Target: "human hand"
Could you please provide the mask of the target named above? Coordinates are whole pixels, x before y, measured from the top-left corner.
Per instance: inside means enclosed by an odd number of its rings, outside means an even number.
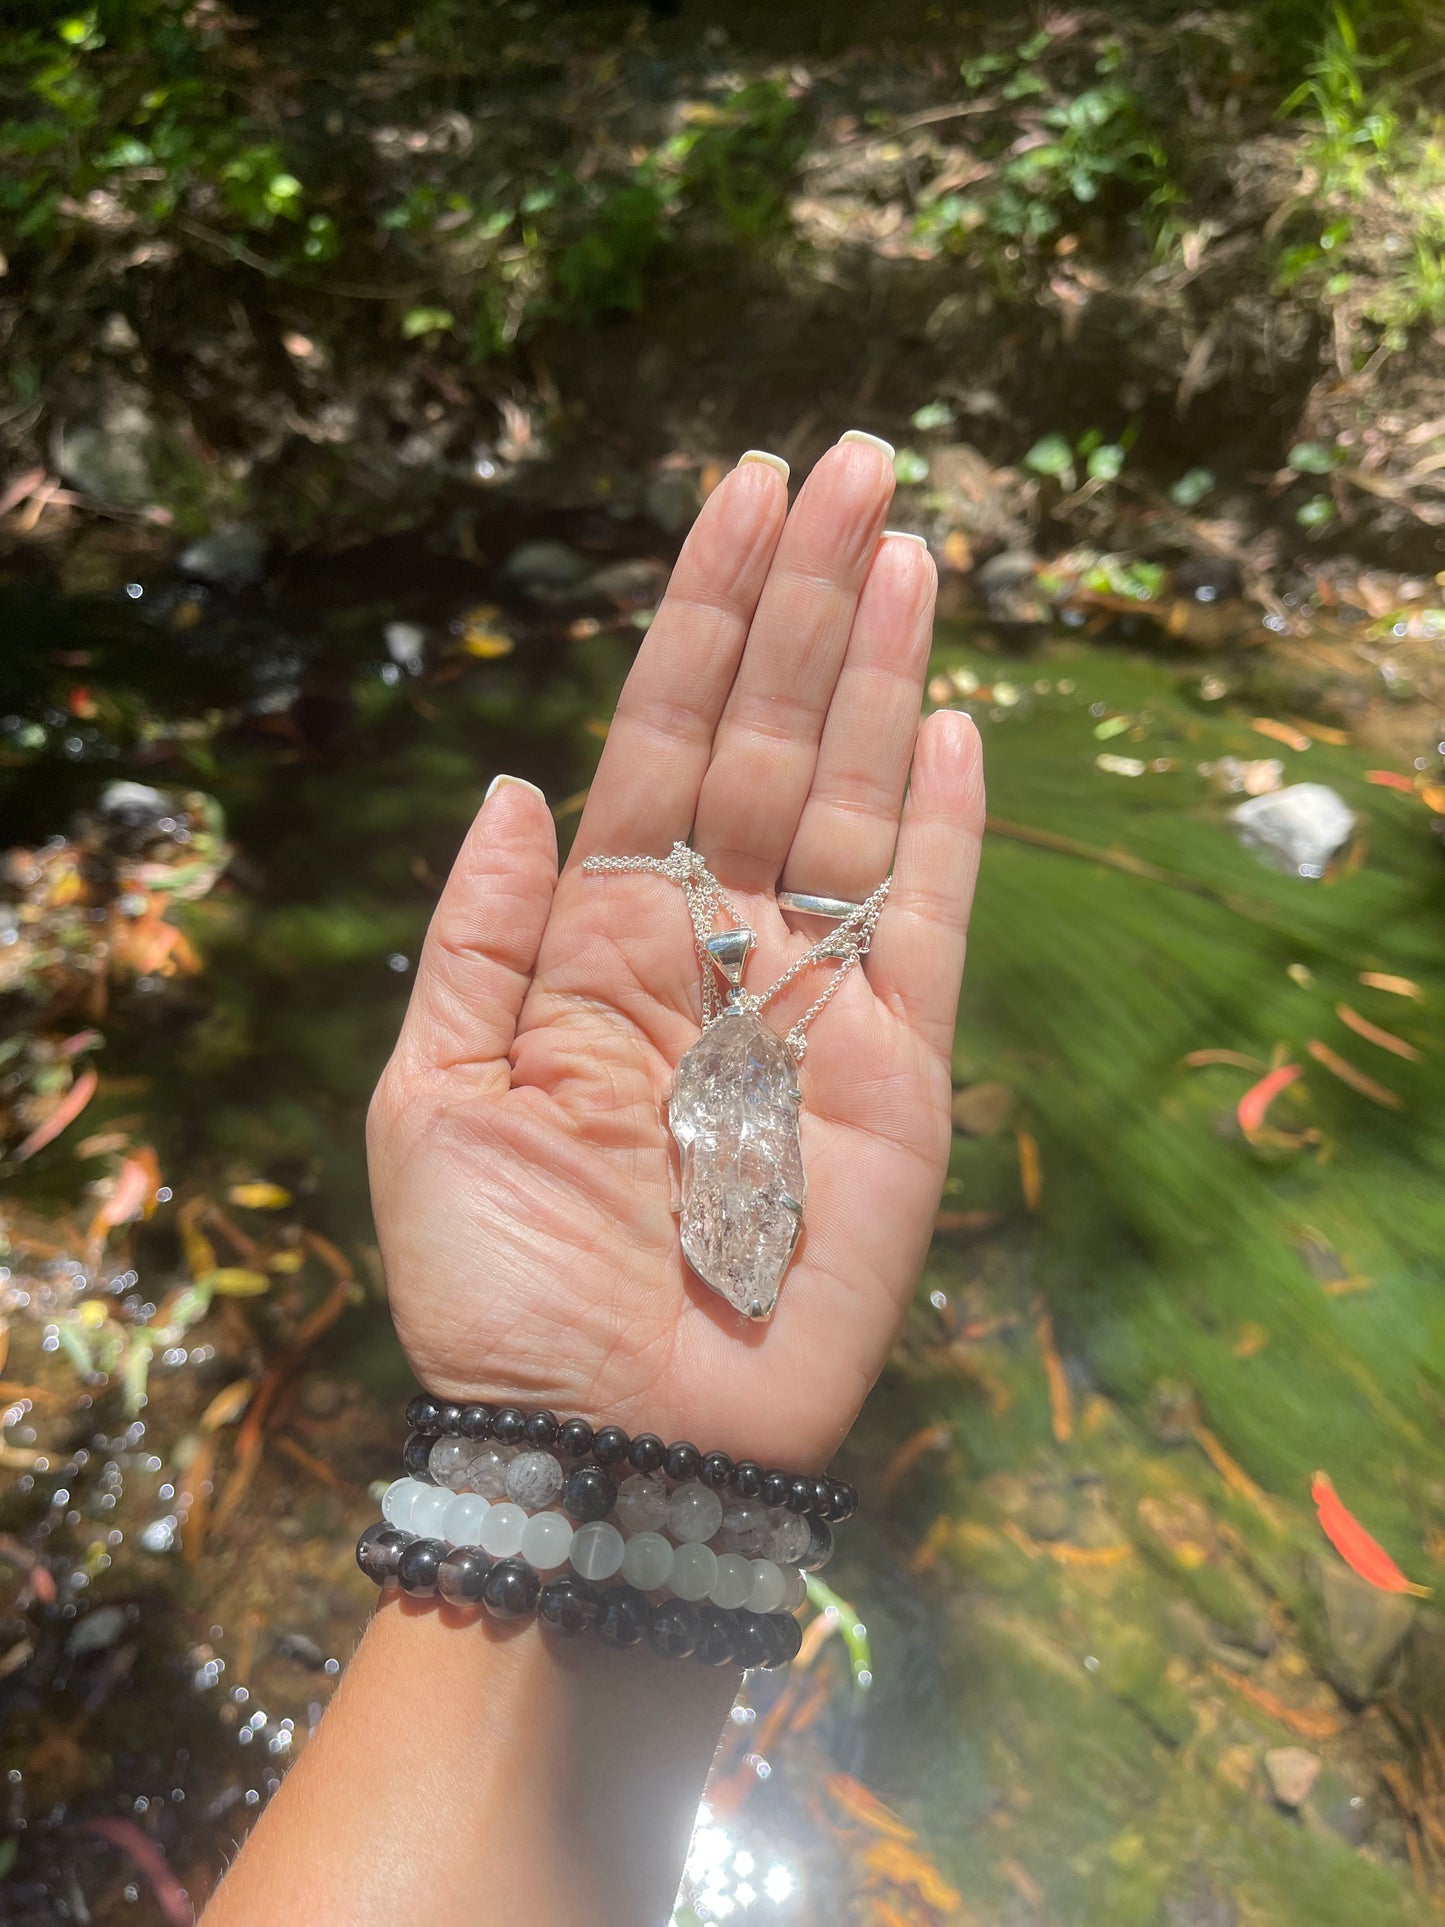
[[[894,476],[881,446],[865,438],[836,444],[812,472],[789,514],[784,478],[765,462],[743,462],[714,491],[697,519],[623,691],[571,854],[559,879],[554,825],[541,794],[519,781],[494,785],[462,848],[433,918],[402,1034],[374,1098],[367,1131],[375,1212],[396,1327],[421,1384],[447,1398],[500,1397],[802,1468],[826,1464],[882,1366],[915,1285],[931,1234],[949,1146],[950,1050],[984,811],[978,734],[967,715],[939,710],[918,728],[937,578],[927,550],[907,537],[880,537]],[[758,936],[747,981],[767,985],[824,930],[778,911],[774,886],[860,899],[895,865],[894,882],[869,954],[811,1028],[800,1080],[808,1197],[802,1237],[770,1323],[751,1326],[689,1272],[681,1254],[666,1100],[676,1062],[699,1035],[698,964],[682,891],[655,875],[583,876],[588,854],[666,854],[676,839],[691,840]],[[766,1017],[782,1030],[820,991],[822,971]]]

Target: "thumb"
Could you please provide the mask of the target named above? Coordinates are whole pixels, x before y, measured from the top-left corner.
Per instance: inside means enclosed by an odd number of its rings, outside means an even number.
[[[402,1033],[402,1047],[413,1061],[437,1070],[464,1065],[493,1068],[505,1090],[509,1073],[507,1060],[552,903],[558,868],[556,828],[541,790],[521,779],[501,774],[494,779],[456,859],[432,919]]]

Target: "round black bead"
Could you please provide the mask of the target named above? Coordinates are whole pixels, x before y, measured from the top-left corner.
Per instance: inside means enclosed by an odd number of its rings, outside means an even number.
[[[734,1639],[734,1661],[745,1670],[766,1666],[773,1650],[765,1616],[745,1610],[737,1612]]]
[[[755,1462],[744,1460],[736,1465],[733,1475],[733,1490],[740,1499],[758,1499],[762,1494],[765,1476],[763,1468]]]
[[[512,1407],[503,1407],[493,1413],[491,1427],[492,1435],[499,1443],[511,1445],[520,1443],[524,1439],[526,1430],[526,1416],[520,1409]]]
[[[556,1443],[559,1427],[555,1414],[546,1409],[533,1412],[526,1418],[525,1435],[526,1441],[536,1449],[549,1449]]]
[[[439,1402],[425,1392],[415,1395],[407,1406],[405,1416],[408,1428],[425,1432],[435,1432],[438,1428],[438,1415],[441,1408]]]
[[[600,1465],[609,1465],[619,1463],[628,1457],[629,1443],[627,1435],[619,1426],[604,1426],[596,1431],[592,1445],[593,1456]]]
[[[855,1515],[859,1507],[859,1496],[855,1488],[847,1481],[833,1481],[832,1486],[832,1517],[839,1521],[846,1521]]]
[[[645,1474],[655,1473],[664,1465],[667,1454],[662,1440],[655,1435],[645,1433],[633,1438],[628,1455],[635,1469]]]
[[[499,1619],[516,1619],[529,1615],[536,1606],[540,1590],[540,1581],[535,1571],[519,1559],[502,1559],[491,1566],[482,1583],[481,1602],[490,1615]]]
[[[637,1646],[646,1636],[652,1617],[652,1609],[644,1594],[636,1588],[624,1584],[610,1589],[602,1596],[602,1605],[596,1628],[598,1637],[607,1645],[617,1648]]]
[[[563,1455],[575,1458],[584,1457],[593,1451],[594,1437],[593,1429],[587,1421],[579,1418],[570,1418],[562,1423],[558,1430],[557,1445]]]
[[[772,1668],[787,1665],[796,1657],[801,1647],[803,1633],[801,1625],[791,1614],[779,1613],[771,1616],[773,1622],[770,1634],[773,1645],[773,1656],[768,1663]]]
[[[734,1666],[735,1622],[734,1614],[709,1602],[699,1606],[700,1631],[694,1657],[702,1663],[718,1667]]]
[[[575,1468],[567,1475],[562,1488],[561,1505],[569,1516],[580,1523],[606,1519],[615,1507],[617,1493],[612,1480],[600,1466],[583,1465]]]
[[[775,1470],[767,1473],[763,1480],[761,1495],[764,1502],[771,1506],[782,1506],[788,1503],[792,1486],[792,1480],[789,1474]]]
[[[563,1636],[570,1637],[595,1628],[602,1611],[603,1597],[598,1588],[580,1577],[563,1575],[549,1581],[543,1586],[539,1597],[538,1616],[542,1625]]]
[[[789,1511],[798,1514],[806,1513],[816,1502],[815,1483],[813,1477],[799,1476],[791,1481],[786,1499],[783,1501]]]
[[[442,1596],[455,1605],[476,1606],[482,1602],[484,1585],[493,1564],[492,1559],[478,1547],[458,1546],[451,1550],[438,1568],[437,1583]]]
[[[797,1561],[798,1567],[805,1572],[820,1570],[832,1558],[834,1550],[834,1537],[830,1526],[820,1514],[812,1513],[808,1517],[810,1535],[808,1544],[803,1554]]]
[[[403,1589],[410,1595],[416,1597],[431,1597],[436,1590],[439,1567],[450,1549],[439,1539],[415,1538],[403,1550],[398,1562],[396,1575]]]
[[[409,1436],[402,1455],[404,1471],[411,1476],[420,1479],[427,1479],[429,1475],[429,1454],[436,1437],[428,1433],[417,1431]]]
[[[653,1651],[663,1657],[685,1659],[693,1654],[701,1634],[700,1614],[697,1607],[690,1602],[674,1598],[665,1600],[653,1609],[651,1625],[647,1637]]]
[[[463,1407],[457,1430],[460,1436],[472,1441],[481,1442],[490,1437],[492,1410],[490,1406],[483,1404],[473,1404]]]
[[[444,1435],[453,1435],[458,1432],[464,1408],[457,1402],[445,1402],[438,1405],[436,1428],[438,1432]]]
[[[734,1477],[734,1466],[729,1456],[721,1451],[710,1451],[702,1457],[698,1475],[704,1485],[712,1489],[722,1490],[731,1487]]]
[[[696,1446],[687,1442],[677,1442],[668,1447],[663,1462],[668,1478],[678,1482],[697,1480],[702,1464],[702,1455]],[[637,1445],[635,1441],[633,1451],[635,1460]]]
[[[362,1534],[356,1548],[356,1558],[360,1570],[377,1585],[382,1585],[395,1576],[401,1554],[413,1535],[379,1520]]]

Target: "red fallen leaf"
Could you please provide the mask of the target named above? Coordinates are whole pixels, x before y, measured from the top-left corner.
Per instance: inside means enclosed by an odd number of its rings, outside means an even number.
[[[1321,1526],[1327,1537],[1353,1572],[1377,1589],[1423,1597],[1429,1597],[1430,1589],[1409,1581],[1386,1552],[1340,1501],[1329,1475],[1316,1470],[1311,1482],[1311,1495],[1316,1505]]]
[[[1416,794],[1415,785],[1411,779],[1396,772],[1384,770],[1373,770],[1365,772],[1366,780],[1371,784],[1396,790],[1411,796]]]
[[[14,1155],[17,1162],[26,1160],[51,1142],[73,1122],[94,1095],[98,1082],[98,1074],[92,1066],[81,1071],[59,1103],[19,1146]]]
[[[1270,1071],[1246,1092],[1237,1103],[1236,1116],[1241,1130],[1247,1138],[1260,1130],[1270,1105],[1279,1094],[1302,1075],[1302,1066],[1288,1062]]]
[[[133,1822],[121,1816],[102,1815],[80,1822],[80,1828],[124,1851],[147,1879],[160,1910],[175,1927],[190,1927],[195,1915],[188,1894],[170,1867],[160,1846]]]

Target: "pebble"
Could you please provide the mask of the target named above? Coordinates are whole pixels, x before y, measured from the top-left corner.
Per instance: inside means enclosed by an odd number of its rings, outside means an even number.
[[[1247,799],[1229,813],[1240,839],[1275,868],[1313,879],[1322,876],[1331,858],[1347,843],[1355,827],[1355,814],[1335,791],[1319,783],[1301,783]]]
[[[1301,1806],[1311,1793],[1320,1774],[1322,1763],[1319,1757],[1306,1749],[1295,1746],[1285,1746],[1265,1751],[1264,1766],[1274,1796],[1281,1806],[1293,1810]]]

